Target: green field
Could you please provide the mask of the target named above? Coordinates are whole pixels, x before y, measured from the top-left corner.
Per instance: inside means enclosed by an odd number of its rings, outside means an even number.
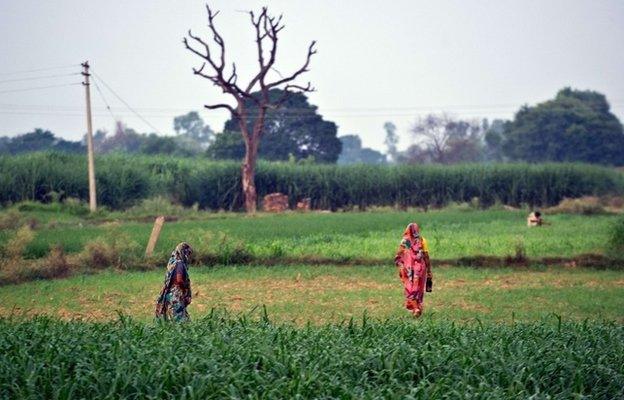
[[[153,219],[126,213],[110,213],[88,218],[45,206],[19,214],[24,221],[36,220],[33,240],[25,247],[23,263],[44,263],[51,245],[59,244],[76,260],[87,245],[99,241],[120,243],[131,253],[122,268],[76,270],[69,278],[36,281],[0,286],[0,398],[199,398],[593,398],[608,399],[624,397],[624,270],[617,265],[601,270],[577,266],[568,262],[553,266],[540,265],[540,257],[569,257],[589,253],[600,255],[606,251],[614,215],[547,215],[550,225],[529,230],[525,225],[526,211],[448,209],[428,212],[304,213],[242,215],[188,212],[175,222],[166,222],[157,250],[157,270],[137,271]],[[521,251],[536,261],[529,266],[482,268],[448,266],[434,267],[434,291],[426,295],[424,315],[416,321],[403,308],[402,287],[391,260],[406,223],[417,220],[429,242],[434,261],[481,255],[504,257]],[[189,310],[193,321],[184,325],[154,323],[152,317],[155,298],[161,286],[168,252],[182,239],[195,246],[198,254],[243,251],[252,256],[247,265],[193,265],[190,269],[194,298]],[[16,236],[14,228],[0,231],[1,246]]]
[[[365,313],[371,318],[379,320],[410,317],[403,308],[402,286],[393,266],[230,266],[211,268],[192,268],[190,272],[193,285],[194,299],[188,311],[197,319],[211,312],[212,308],[238,315],[265,306],[273,321],[303,325],[309,321],[318,325],[360,317]],[[553,313],[572,320],[608,320],[624,322],[624,272],[555,267],[545,268],[526,268],[474,269],[455,267],[445,267],[434,270],[434,292],[427,295],[425,319],[465,322],[475,320],[504,322],[519,321],[534,321],[552,317]],[[162,283],[163,271],[153,272],[109,272],[60,280],[32,282],[0,288],[0,315],[31,316],[41,314],[67,319],[104,320],[116,319],[119,312],[144,321],[151,321],[155,299]]]
[[[421,225],[423,235],[428,239],[433,259],[448,259],[479,255],[507,256],[515,254],[517,247],[521,246],[529,257],[566,257],[586,253],[602,253],[605,249],[610,226],[616,217],[612,215],[595,215],[591,216],[560,214],[546,217],[553,224],[536,229],[527,229],[525,222],[527,211],[464,211],[445,210],[437,211],[342,213],[313,213],[261,214],[255,215],[196,213],[195,218],[166,223],[155,253],[164,259],[177,243],[184,240],[197,247],[220,248],[223,235],[229,244],[240,243],[250,253],[257,257],[295,257],[305,261],[306,257],[322,257],[336,260],[353,259],[391,260],[405,227],[409,222],[416,221]],[[110,222],[73,217],[63,212],[40,212],[24,213],[24,219],[33,218],[41,222],[35,233],[34,241],[26,247],[25,258],[36,258],[44,256],[54,244],[61,244],[68,253],[81,251],[88,242],[104,237],[114,237],[123,235],[136,244],[135,255],[140,256],[152,229],[152,222],[135,222],[124,220],[122,215],[114,215],[121,219],[107,218]],[[0,232],[0,246],[11,237],[12,231],[7,230]]]
[[[624,397],[624,330],[621,325],[605,323],[536,323],[459,325],[446,322],[375,321],[358,320],[337,325],[297,327],[271,323],[264,317],[223,317],[217,313],[186,325],[157,325],[138,323],[126,319],[106,324],[65,323],[45,319],[23,322],[0,320],[0,397],[9,399],[126,398],[166,399],[357,398],[448,398],[509,399],[546,398],[567,399],[576,398],[615,399]]]

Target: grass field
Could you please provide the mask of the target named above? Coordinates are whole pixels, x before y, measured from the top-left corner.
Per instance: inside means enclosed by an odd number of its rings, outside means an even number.
[[[211,243],[217,233],[225,235],[228,242],[241,242],[247,251],[258,257],[295,257],[303,260],[307,257],[320,257],[338,260],[353,258],[360,259],[391,260],[404,228],[410,221],[416,221],[421,225],[423,234],[429,241],[433,259],[444,259],[480,255],[508,256],[514,254],[519,245],[529,257],[559,256],[563,257],[587,253],[603,253],[611,224],[616,217],[609,215],[595,215],[591,216],[560,214],[546,217],[553,224],[539,229],[527,229],[525,223],[526,211],[460,211],[446,210],[425,212],[400,212],[276,214],[259,214],[251,217],[238,214],[218,214],[198,213],[200,220],[183,220],[166,223],[155,253],[164,258],[178,242],[184,240],[190,243],[219,247],[219,243]],[[60,213],[39,212],[25,213],[24,219],[34,218],[41,222],[34,239],[26,248],[25,258],[44,257],[52,245],[59,244],[69,253],[81,251],[87,243],[98,238],[122,236],[135,243],[136,256],[140,255],[150,234],[153,222],[134,222],[121,219],[117,222],[104,223]],[[0,246],[11,238],[12,232],[4,229],[0,234]]]
[[[367,316],[376,320],[409,318],[402,306],[402,289],[394,267],[340,266],[230,266],[211,268],[195,268],[191,270],[194,298],[189,310],[194,318],[207,315],[214,308],[238,315],[260,310],[264,304],[271,319],[277,322],[290,322],[300,325],[310,322],[318,325]],[[624,272],[564,268],[476,269],[444,267],[435,270],[434,292],[427,295],[425,319],[465,322],[475,320],[504,322],[549,319],[556,313],[565,319],[580,320],[608,320],[624,322]],[[163,272],[109,272],[60,280],[32,282],[0,288],[0,316],[43,314],[64,319],[109,320],[122,313],[144,321],[151,320],[155,298],[162,283]]]
[[[391,260],[405,225],[412,220],[421,224],[435,261],[478,255],[509,256],[521,249],[529,257],[568,257],[585,253],[603,254],[614,217],[610,215],[548,215],[551,225],[527,230],[524,211],[475,211],[445,210],[425,212],[320,213],[246,216],[234,214],[190,213],[177,222],[166,222],[157,250],[160,269],[145,272],[108,268],[91,275],[78,272],[67,278],[0,286],[0,398],[56,399],[75,398],[165,398],[188,399],[223,398],[562,398],[623,398],[624,388],[624,269],[595,270],[571,265],[485,268],[447,266],[434,268],[434,292],[426,295],[424,316],[415,321],[403,308],[402,288]],[[139,260],[152,222],[140,222],[120,213],[92,218],[42,208],[20,214],[20,218],[37,220],[33,241],[25,248],[24,257],[35,259],[45,256],[51,245],[60,244],[70,253],[78,253],[92,241],[116,239],[134,252],[128,263]],[[194,321],[182,325],[153,323],[154,300],[161,286],[168,252],[184,239],[201,251],[223,252],[242,248],[258,259],[272,260],[272,267],[252,262],[248,265],[193,266],[190,270],[194,295],[189,311]],[[0,246],[12,239],[15,230],[0,231]],[[305,264],[306,260],[325,258],[326,265]],[[350,259],[355,265],[332,265]],[[278,263],[290,258],[288,266]]]

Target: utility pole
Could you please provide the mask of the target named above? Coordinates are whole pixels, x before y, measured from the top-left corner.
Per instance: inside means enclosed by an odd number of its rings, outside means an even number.
[[[87,60],[82,64],[83,70],[82,74],[85,80],[81,83],[85,86],[87,119],[87,141],[88,163],[89,194],[89,204],[91,212],[95,212],[97,208],[95,175],[93,137],[92,128],[91,106],[90,95],[90,86],[89,79],[90,75],[89,70],[89,64]]]

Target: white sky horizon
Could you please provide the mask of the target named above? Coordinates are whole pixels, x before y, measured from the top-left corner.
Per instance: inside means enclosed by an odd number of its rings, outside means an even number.
[[[385,151],[383,123],[389,121],[397,125],[402,147],[409,143],[408,129],[420,115],[445,112],[460,118],[510,119],[522,104],[532,105],[552,98],[562,87],[596,90],[606,95],[614,114],[624,121],[624,2],[613,0],[591,1],[405,1],[267,1],[222,0],[209,2],[220,13],[215,21],[225,40],[227,59],[237,62],[240,83],[248,80],[256,69],[253,31],[245,10],[257,10],[266,3],[271,14],[284,14],[286,29],[281,32],[276,67],[284,75],[301,66],[310,40],[317,40],[318,54],[312,58],[311,71],[301,76],[300,83],[311,81],[317,91],[308,95],[311,103],[319,107],[319,113],[339,126],[338,135],[358,134],[365,146]],[[206,80],[193,76],[191,68],[200,65],[199,60],[183,48],[182,39],[189,28],[202,37],[207,37],[204,1],[136,0],[129,2],[62,0],[53,2],[30,0],[0,0],[0,104],[0,135],[14,136],[41,127],[67,139],[78,140],[86,132],[84,90],[80,85],[56,87],[81,82],[79,63],[88,59],[95,73],[162,134],[173,134],[173,117],[195,109],[217,133],[222,130],[228,112],[201,109],[204,103],[233,102]],[[132,113],[103,86],[99,86],[117,118],[140,133],[155,131]],[[95,129],[114,130],[114,122],[95,86],[91,88]],[[13,72],[35,69],[47,69],[22,74]],[[43,86],[56,86],[44,89],[23,90]]]

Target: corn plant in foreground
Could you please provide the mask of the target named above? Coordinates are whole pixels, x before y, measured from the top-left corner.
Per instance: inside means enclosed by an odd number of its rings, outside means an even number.
[[[331,325],[299,327],[272,324],[265,315],[258,319],[236,318],[212,312],[209,317],[185,325],[165,324],[142,324],[123,317],[117,322],[98,324],[59,321],[41,318],[20,322],[7,319],[0,320],[0,397],[13,399],[104,398],[170,398],[183,399],[232,398],[486,398],[590,398],[611,399],[624,397],[624,326],[610,323],[573,323],[557,320],[526,324],[457,324],[441,322],[392,320],[383,322],[366,320]]]

